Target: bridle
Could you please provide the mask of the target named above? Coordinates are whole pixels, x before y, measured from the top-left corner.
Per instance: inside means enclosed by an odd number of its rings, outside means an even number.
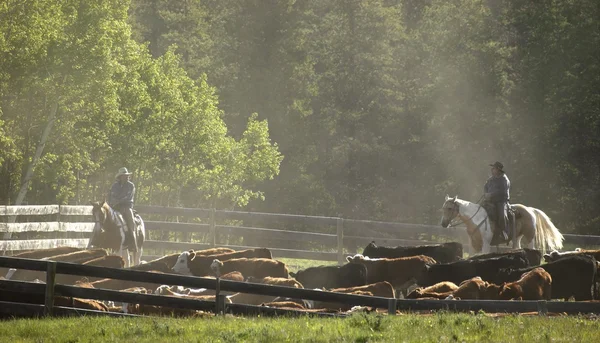
[[[453,213],[455,213],[448,226],[448,228],[453,227],[455,227],[461,224],[460,220],[454,223],[452,222],[458,217],[459,211],[459,203],[458,205],[455,199],[452,204],[454,204]],[[467,221],[471,220],[476,216],[483,206],[479,205],[479,207],[477,210]],[[479,204],[481,200],[482,200],[484,196],[482,194],[482,197],[478,200],[477,204]],[[486,217],[477,227],[481,226],[487,217],[486,215]]]
[[[95,224],[100,226],[101,230],[104,230],[105,225],[104,225],[108,217],[103,208],[101,207],[98,209],[99,213],[94,213],[94,220]],[[101,216],[103,216],[103,220],[100,219]]]

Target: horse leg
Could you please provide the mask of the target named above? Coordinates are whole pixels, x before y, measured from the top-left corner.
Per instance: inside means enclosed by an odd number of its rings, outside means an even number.
[[[141,258],[143,250],[143,249],[144,248],[140,247],[137,252],[134,252],[134,262],[133,260],[134,265],[138,265],[141,264]]]
[[[120,255],[123,259],[125,264],[125,268],[131,267],[130,266],[130,258],[128,249],[124,249],[123,245],[121,244],[119,252],[119,257]]]

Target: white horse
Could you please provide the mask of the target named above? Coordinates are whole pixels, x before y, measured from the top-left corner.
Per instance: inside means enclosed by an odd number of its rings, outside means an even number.
[[[541,249],[543,253],[547,250],[558,250],[562,248],[564,237],[558,230],[547,215],[539,209],[518,204],[511,204],[511,208],[515,211],[516,248],[521,249],[521,237],[525,238],[524,244],[529,248]],[[452,198],[446,195],[445,201],[442,208],[443,214],[441,224],[444,228],[448,227],[453,220],[458,217],[466,226],[474,251],[478,253],[489,253],[491,249],[490,243],[493,236],[493,230],[486,210],[481,206],[475,203],[459,199],[456,196]]]

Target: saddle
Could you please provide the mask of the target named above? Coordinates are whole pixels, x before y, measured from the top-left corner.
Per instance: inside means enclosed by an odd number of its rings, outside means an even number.
[[[511,204],[507,202],[506,207],[503,212],[505,217],[506,223],[506,232],[508,239],[504,242],[508,245],[512,238],[513,232],[516,228],[516,220],[518,217],[517,211],[513,208]],[[492,226],[492,231],[496,234],[500,235],[503,233],[497,232],[498,219],[498,212],[494,203],[484,202],[482,205],[486,211],[489,219]],[[497,239],[495,238],[491,241],[493,242]]]

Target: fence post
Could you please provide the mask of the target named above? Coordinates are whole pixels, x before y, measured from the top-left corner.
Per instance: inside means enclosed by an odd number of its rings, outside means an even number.
[[[337,250],[338,264],[343,266],[344,262],[344,256],[343,258],[344,253],[343,248],[344,248],[343,243],[343,218],[337,218]]]
[[[390,298],[388,301],[388,314],[391,315],[396,315],[397,302],[395,298]]]
[[[216,247],[216,226],[215,217],[216,209],[212,207],[210,214],[210,220],[209,224],[210,234],[210,242],[212,248]]]
[[[54,300],[55,295],[54,290],[56,274],[56,262],[51,261],[47,262],[46,280],[45,297],[45,301],[44,316],[52,316],[53,312]]]
[[[225,296],[221,295],[220,292],[220,264],[217,260],[213,260],[213,262],[210,267],[213,271],[214,272],[216,277],[215,298],[215,314],[218,315],[222,313],[224,313],[224,308]]]
[[[537,302],[538,314],[538,315],[545,316],[547,315],[548,311],[547,307],[547,303],[545,300],[541,300]]]

